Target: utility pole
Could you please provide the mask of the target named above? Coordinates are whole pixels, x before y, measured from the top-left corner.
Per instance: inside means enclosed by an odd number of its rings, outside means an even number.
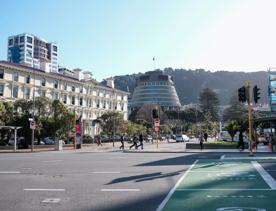
[[[252,132],[252,120],[251,105],[250,90],[250,82],[248,79],[246,82],[247,101],[248,103],[248,114],[249,128],[250,150],[250,156],[254,156],[253,151],[253,147]]]

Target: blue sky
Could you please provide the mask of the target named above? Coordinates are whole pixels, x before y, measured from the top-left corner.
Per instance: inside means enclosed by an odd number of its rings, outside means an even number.
[[[78,67],[84,70],[90,70],[98,81],[110,76],[143,72],[154,69],[152,58],[156,57],[156,68],[163,68],[167,67],[192,69],[203,68],[213,71],[220,70],[252,71],[261,70],[276,66],[275,43],[276,34],[275,25],[276,16],[274,10],[276,5],[274,0],[270,0],[158,0],[39,0],[0,0],[1,11],[0,16],[0,60],[6,59],[7,36],[27,32],[51,41],[58,43],[60,51],[59,63],[70,68]]]

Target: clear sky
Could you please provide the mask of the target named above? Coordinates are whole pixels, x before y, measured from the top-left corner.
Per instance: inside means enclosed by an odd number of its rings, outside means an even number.
[[[0,60],[6,59],[7,49],[7,37],[24,32],[30,33],[51,41],[58,43],[60,52],[59,63],[70,68],[79,68],[92,71],[94,78],[100,81],[104,78],[111,76],[143,72],[154,69],[152,57],[156,57],[156,67],[162,69],[167,67],[191,69],[202,68],[213,71],[220,70],[253,71],[266,70],[270,67],[276,67],[276,1],[271,0],[96,0],[0,0]]]

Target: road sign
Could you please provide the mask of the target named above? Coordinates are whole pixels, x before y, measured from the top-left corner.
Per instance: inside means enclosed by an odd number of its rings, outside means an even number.
[[[160,119],[154,119],[154,125],[155,127],[159,127],[160,125]]]
[[[160,127],[159,126],[155,126],[154,128],[155,132],[159,132]]]
[[[30,129],[36,130],[34,129],[36,129],[36,126],[35,121],[30,121]]]

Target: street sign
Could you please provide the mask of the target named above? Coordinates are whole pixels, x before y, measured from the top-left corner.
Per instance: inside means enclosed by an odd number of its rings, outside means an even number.
[[[36,129],[36,126],[35,121],[30,121],[30,129],[36,130],[34,129]]]
[[[159,132],[159,128],[161,128],[159,126],[155,126],[154,128],[155,132]]]

